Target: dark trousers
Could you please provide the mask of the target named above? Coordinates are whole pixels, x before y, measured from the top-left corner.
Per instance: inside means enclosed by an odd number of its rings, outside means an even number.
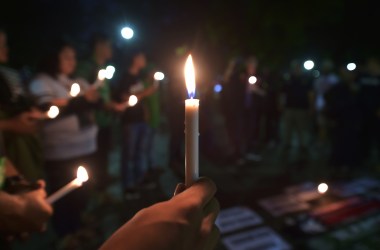
[[[98,132],[97,139],[97,150],[98,148],[96,155],[97,165],[97,169],[94,169],[95,183],[96,187],[99,191],[103,191],[106,187],[107,183],[106,182],[108,175],[109,155],[111,150],[112,142],[112,131],[111,127],[101,127]]]
[[[122,145],[121,168],[121,173],[123,189],[132,188],[136,186],[140,182],[141,182],[147,170],[148,164],[148,146],[149,126],[144,122],[137,122],[123,125]]]
[[[47,185],[49,194],[53,193],[70,182],[75,179],[78,166],[82,166],[85,167],[89,175],[89,181],[83,184],[83,186],[73,191],[60,199],[53,204],[54,212],[52,220],[54,228],[59,236],[63,236],[76,231],[81,227],[81,215],[86,209],[90,194],[92,182],[94,178],[92,172],[94,165],[95,167],[94,154],[78,157],[70,159],[64,160],[45,161],[45,167],[47,178]]]

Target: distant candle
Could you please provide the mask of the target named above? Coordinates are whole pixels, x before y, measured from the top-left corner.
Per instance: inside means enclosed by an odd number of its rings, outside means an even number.
[[[186,85],[189,96],[190,99],[185,100],[185,185],[188,187],[192,185],[199,177],[199,100],[194,98],[196,89],[195,76],[195,72],[191,55],[189,55],[185,65],[185,71],[184,69]]]
[[[60,189],[46,199],[48,203],[52,204],[64,196],[76,189],[82,186],[82,184],[88,180],[89,178],[86,170],[84,167],[80,166],[77,171],[77,178],[72,181],[65,186]]]
[[[80,93],[81,89],[79,84],[78,83],[74,83],[71,85],[70,94],[73,97],[75,97]]]
[[[99,70],[97,79],[96,80],[92,86],[94,88],[98,88],[102,86],[107,75],[107,70],[103,69],[102,69],[100,70]]]
[[[59,112],[60,112],[58,107],[53,105],[53,106],[50,107],[46,114],[47,117],[51,119],[52,119],[56,118],[59,114]]]

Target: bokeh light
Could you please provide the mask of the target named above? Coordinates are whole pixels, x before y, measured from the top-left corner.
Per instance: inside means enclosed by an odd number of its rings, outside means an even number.
[[[312,60],[308,60],[304,62],[304,67],[306,70],[310,70],[314,68],[315,65],[313,61]]]
[[[121,34],[123,38],[128,40],[132,38],[133,38],[134,34],[134,32],[132,28],[128,27],[124,27],[121,31]]]

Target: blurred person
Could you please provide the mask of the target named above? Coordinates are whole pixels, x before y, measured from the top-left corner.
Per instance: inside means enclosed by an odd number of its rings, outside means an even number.
[[[129,221],[120,228],[101,246],[100,250],[115,250],[130,249],[149,250],[153,249],[162,250],[190,250],[199,249],[210,250],[215,248],[219,238],[219,233],[218,228],[214,224],[219,212],[219,205],[214,196],[216,192],[216,187],[213,182],[206,178],[202,178],[193,185],[185,190],[184,184],[177,186],[174,197],[167,201],[159,203],[144,209],[139,212]]]
[[[359,103],[361,110],[363,121],[363,125],[361,137],[361,152],[362,160],[369,160],[373,148],[376,147],[378,155],[380,152],[380,64],[378,58],[368,58],[366,66],[364,71],[359,74],[356,80],[358,84],[359,88]]]
[[[136,95],[138,102],[135,106],[127,108],[123,113],[121,118],[122,136],[121,174],[122,180],[122,186],[126,199],[137,199],[140,197],[138,188],[142,183],[148,167],[148,150],[149,128],[147,121],[147,115],[145,103],[145,98],[153,94],[157,90],[157,86],[153,85],[147,88],[144,87],[144,84],[140,77],[141,72],[146,66],[146,58],[144,53],[140,51],[133,51],[128,59],[127,67],[118,80],[114,90],[114,99],[120,103],[126,103],[131,95]]]
[[[265,132],[265,136],[264,140],[267,145],[272,149],[279,141],[279,121],[280,115],[279,102],[280,98],[281,82],[280,78],[277,73],[268,68],[264,68],[262,75],[262,87],[265,92],[264,101],[264,116]]]
[[[362,128],[362,115],[359,103],[359,90],[358,86],[355,82],[355,73],[348,71],[344,68],[341,68],[340,73],[342,80],[332,86],[325,94],[325,103],[324,114],[328,120],[327,121],[331,130],[332,149],[330,162],[334,168],[333,170],[337,177],[347,177],[347,174],[356,168],[360,166],[360,135]]]
[[[327,138],[327,131],[325,118],[323,112],[325,105],[324,95],[326,94],[328,90],[338,83],[339,79],[337,75],[333,72],[334,66],[333,62],[329,60],[325,60],[322,64],[321,74],[314,82],[315,101],[316,121],[318,137],[318,141],[317,142],[319,146],[323,146],[326,142]]]
[[[30,233],[43,231],[46,227],[46,224],[52,213],[52,208],[46,201],[45,183],[42,181],[38,181],[34,187],[29,189],[25,189],[29,184],[17,171],[11,162],[7,159],[3,142],[2,130],[0,127],[0,248],[4,249],[8,247],[8,242],[2,242],[2,239],[10,239]]]
[[[246,61],[242,61],[237,59],[231,62],[226,71],[225,77],[223,81],[224,85],[222,95],[222,103],[224,104],[223,109],[225,113],[226,123],[230,141],[233,146],[234,150],[232,157],[236,164],[241,165],[245,163],[246,143],[246,138],[245,127],[247,104],[248,75]]]
[[[302,71],[302,66],[299,62],[293,61],[291,67],[290,78],[285,82],[282,91],[282,102],[284,113],[283,111],[284,133],[284,152],[286,156],[292,145],[293,133],[297,136],[299,148],[302,154],[308,153],[307,147],[308,141],[307,142],[310,130],[309,124],[311,112],[313,105],[313,89],[311,77],[306,74]]]
[[[39,113],[34,106],[33,100],[28,96],[17,71],[7,66],[8,60],[7,36],[5,32],[0,29],[0,121],[5,126],[4,139],[8,158],[15,164],[20,172],[29,179],[36,180],[43,177],[43,159],[41,146],[36,134],[37,130],[37,123],[35,117]]]
[[[96,177],[97,186],[100,190],[104,190],[110,179],[108,172],[109,158],[110,151],[112,147],[112,124],[115,123],[115,119],[113,111],[122,111],[122,107],[120,107],[111,101],[111,89],[109,80],[105,79],[101,87],[98,88],[99,94],[104,103],[104,107],[95,111],[96,124],[98,125],[97,144],[97,150],[96,154],[98,166],[94,173]],[[95,83],[98,77],[99,70],[106,68],[106,63],[113,58],[112,57],[113,52],[111,39],[106,35],[101,33],[97,33],[92,36],[90,45],[91,53],[90,57],[78,63],[78,66],[75,73],[76,77],[83,78],[91,85]]]
[[[246,156],[246,160],[257,161],[261,161],[261,157],[259,153],[262,122],[264,117],[265,101],[266,92],[263,87],[264,83],[262,77],[258,75],[257,69],[258,61],[253,56],[246,61],[245,81],[250,84],[246,86],[248,87],[247,101],[247,113],[248,119],[246,124],[247,136],[248,139],[247,144],[247,148],[249,152]],[[249,79],[251,76],[256,77],[257,82],[253,83],[249,83]]]
[[[37,99],[40,104],[57,105],[60,109],[60,115],[54,119],[46,120],[45,119],[41,133],[45,159],[44,168],[47,174],[48,187],[51,191],[55,191],[65,185],[76,177],[76,170],[78,166],[82,165],[86,167],[91,177],[92,168],[96,168],[96,161],[94,155],[96,151],[96,141],[97,127],[94,122],[92,110],[99,107],[99,96],[96,89],[87,88],[85,83],[82,84],[83,94],[73,98],[69,95],[71,86],[74,81],[70,76],[74,73],[76,65],[76,55],[75,50],[72,45],[64,41],[59,41],[51,47],[51,51],[42,61],[37,75],[30,85],[30,91]],[[53,224],[58,234],[62,236],[75,231],[81,226],[81,214],[85,209],[89,194],[87,185],[84,187],[74,191],[68,196],[63,198],[55,203],[55,212],[53,218]]]
[[[148,169],[151,174],[155,176],[163,171],[161,167],[157,166],[157,162],[155,160],[154,153],[155,149],[154,147],[155,143],[154,139],[159,128],[161,119],[160,100],[160,95],[159,91],[155,91],[155,92],[145,98],[144,102],[146,109],[148,120],[149,128],[148,143]],[[144,84],[144,88],[147,89],[153,86],[159,89],[159,81],[155,80],[154,76],[156,69],[153,65],[149,65],[144,69],[145,73]]]

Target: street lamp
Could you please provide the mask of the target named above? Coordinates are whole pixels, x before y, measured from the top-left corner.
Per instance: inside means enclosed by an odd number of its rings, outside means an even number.
[[[124,39],[131,40],[129,39],[133,38],[134,34],[134,32],[132,28],[129,27],[125,27],[121,29],[121,34]]]
[[[304,67],[306,70],[310,70],[314,68],[314,62],[312,60],[308,60],[304,62]]]

